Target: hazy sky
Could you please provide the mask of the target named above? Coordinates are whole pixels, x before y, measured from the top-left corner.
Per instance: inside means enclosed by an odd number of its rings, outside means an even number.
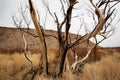
[[[0,26],[5,26],[5,27],[9,26],[13,27],[13,24],[11,19],[11,15],[15,14],[14,13],[18,12],[18,9],[20,5],[21,2],[22,4],[22,1],[28,1],[26,0],[0,0]],[[119,46],[120,48],[120,21],[116,27],[116,31],[115,34],[106,40],[101,43],[101,46],[108,47],[112,47]],[[71,28],[71,32],[75,33],[77,30],[74,29],[76,28]],[[50,0],[52,1],[50,2],[53,6],[53,7],[58,5],[52,2],[54,1]],[[53,23],[51,22],[48,23],[49,26],[53,26]],[[120,4],[118,7],[118,13],[120,13]],[[49,27],[46,29],[52,29],[50,28],[54,29],[56,27]],[[40,3],[37,1],[39,1],[41,0],[34,0],[32,1],[36,1],[38,2],[36,3]],[[120,14],[116,15],[119,17],[117,18],[120,18]],[[92,23],[92,21],[91,23],[89,20],[88,25]],[[84,0],[86,1],[88,0]],[[36,5],[37,7],[37,4]]]

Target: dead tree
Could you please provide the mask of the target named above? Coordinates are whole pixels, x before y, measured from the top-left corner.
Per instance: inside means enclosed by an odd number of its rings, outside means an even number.
[[[103,27],[104,29],[104,26],[110,18],[112,15],[114,11],[114,10],[115,9],[111,10],[113,6],[108,9],[110,11],[107,11],[106,6],[108,6],[108,3],[112,2],[110,1],[105,2],[107,3],[103,3],[106,5],[104,9],[106,13],[102,13],[98,6],[96,6],[93,2],[93,0],[90,0],[90,2],[95,9],[94,13],[95,12],[99,13],[95,15],[99,17],[97,18],[99,18],[97,23],[94,27],[93,31],[90,31],[92,32],[86,34],[83,36],[79,37],[71,43],[68,43],[69,30],[71,26],[72,13],[73,7],[77,2],[77,1],[70,3],[72,2],[68,1],[69,3],[68,10],[67,8],[66,14],[62,23],[59,23],[59,22],[58,18],[56,14],[55,15],[57,26],[58,35],[59,43],[59,49],[61,50],[59,50],[61,54],[61,59],[59,71],[58,76],[61,76],[63,72],[63,68],[65,60],[66,55],[68,50],[74,46],[74,45],[82,43],[89,40],[91,38],[97,35],[102,34],[103,34],[102,29]],[[61,28],[62,30],[64,23],[65,25],[65,34],[62,34]],[[86,56],[86,57],[81,60],[80,62],[84,61],[89,55],[91,51],[91,49]],[[61,0],[61,4],[63,4],[64,6],[64,1]],[[106,32],[108,31],[104,31],[104,33]],[[119,3],[118,1],[115,2]]]
[[[105,6],[104,7],[104,12],[101,11],[100,8],[102,5],[97,5],[92,1],[94,0],[89,0],[91,4],[95,10],[94,9],[94,13],[96,13],[95,15],[99,18],[95,26],[94,25],[94,29],[90,32],[86,34],[83,36],[79,37],[75,40],[70,43],[69,42],[69,37],[68,39],[69,33],[69,32],[71,25],[72,16],[72,12],[74,8],[74,4],[75,6],[78,2],[75,0],[60,0],[62,7],[62,11],[64,15],[64,18],[62,22],[60,22],[58,18],[59,18],[55,12],[54,14],[54,16],[51,12],[48,5],[47,7],[46,5],[46,9],[47,8],[50,15],[54,18],[57,25],[58,40],[59,42],[59,52],[61,56],[60,55],[61,59],[60,64],[58,75],[58,76],[62,76],[64,65],[65,60],[66,56],[68,50],[74,46],[74,45],[82,43],[89,40],[91,38],[97,35],[98,34],[103,34],[102,29],[103,27],[104,29],[104,26],[111,17],[113,13],[115,10],[116,9],[112,9],[115,5],[119,3],[119,1],[115,1],[116,3],[110,7],[108,7],[108,3],[115,2],[113,1],[105,1],[105,3],[103,3],[104,2],[100,0],[98,3],[101,4],[102,4],[102,2]],[[62,28],[65,27],[65,30],[63,34],[62,32]],[[30,8],[30,12],[32,13],[32,10],[35,8]],[[35,12],[32,16],[32,17],[34,16],[35,18]],[[67,9],[65,12],[65,7],[67,7]],[[82,59],[83,61],[86,57],[83,59]],[[67,6],[64,5],[68,4],[67,5]],[[31,5],[30,7],[32,7]]]
[[[62,11],[61,11],[63,15],[63,20],[61,21],[59,21],[59,17],[58,17],[57,13],[54,12],[54,14],[51,12],[48,5],[45,5],[50,15],[54,19],[57,26],[57,31],[59,47],[60,58],[60,63],[59,70],[57,76],[62,76],[65,60],[68,50],[75,46],[76,44],[80,44],[84,42],[89,40],[91,38],[96,36],[97,35],[106,35],[106,34],[108,30],[109,25],[108,23],[111,19],[111,17],[113,22],[113,18],[112,18],[114,11],[115,11],[114,6],[118,4],[120,1],[118,0],[100,0],[96,3],[93,2],[93,0],[89,0],[92,8],[93,8],[92,12],[95,17],[97,17],[97,21],[95,20],[96,23],[95,24],[93,28],[94,28],[93,30],[89,32],[82,36],[82,35],[76,38],[78,39],[72,40],[73,41],[69,42],[69,37],[70,33],[69,33],[71,26],[72,22],[71,22],[73,18],[73,13],[72,15],[74,8],[75,10],[74,6],[79,3],[77,0],[60,0]],[[30,14],[36,30],[38,34],[39,39],[42,46],[42,56],[43,60],[42,64],[43,68],[43,72],[46,74],[48,74],[48,67],[47,50],[45,38],[45,35],[42,27],[38,19],[37,15],[37,11],[36,11],[33,3],[32,0],[28,0],[29,4],[29,8]],[[75,67],[74,65],[75,65],[82,62],[87,59],[91,51],[91,49],[90,49],[85,57],[81,60],[74,63],[73,62],[72,68],[74,71]],[[62,32],[63,28],[65,28],[64,33]],[[105,26],[107,23],[108,25],[108,27],[106,27]],[[103,10],[99,9],[102,7],[103,7]],[[109,5],[107,4],[111,4],[111,6]],[[93,19],[94,21],[94,18]]]

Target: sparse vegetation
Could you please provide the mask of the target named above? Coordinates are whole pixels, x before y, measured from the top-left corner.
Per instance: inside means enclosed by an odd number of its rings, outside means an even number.
[[[9,40],[10,36],[6,35],[7,36],[3,36],[3,32],[1,35],[1,48],[6,51],[7,49],[9,54],[1,54],[1,66],[0,70],[1,72],[0,76],[1,80],[8,80],[6,79],[13,80],[41,80],[45,79],[45,80],[49,79],[53,80],[54,79],[73,80],[75,79],[80,80],[78,79],[85,80],[119,80],[119,54],[118,56],[114,55],[115,51],[112,51],[113,54],[101,59],[99,57],[104,54],[99,54],[97,51],[98,44],[112,35],[115,31],[112,23],[116,22],[117,24],[117,19],[115,22],[117,12],[115,8],[117,8],[115,6],[119,4],[120,0],[97,0],[99,1],[89,0],[89,4],[83,4],[78,0],[59,0],[60,7],[60,9],[57,4],[55,7],[58,7],[57,11],[52,12],[52,7],[49,6],[49,2],[42,0],[42,4],[39,4],[43,6],[43,11],[41,10],[42,8],[40,7],[40,13],[44,14],[43,12],[45,11],[46,15],[44,15],[45,19],[40,19],[43,17],[41,17],[33,0],[26,0],[28,1],[25,6],[21,4],[20,15],[17,20],[17,17],[13,16],[12,17],[13,22],[20,32],[19,35],[22,36],[22,39],[16,37],[14,32],[14,35],[16,43],[13,41],[13,43]],[[55,25],[57,32],[56,30],[56,35],[47,33],[45,27],[48,25],[46,25],[49,21],[47,18],[49,19],[50,16],[53,20],[51,20]],[[86,51],[84,54],[86,56],[80,58],[78,54],[84,50],[77,52],[76,48],[79,44],[83,49],[82,43],[83,44],[86,43],[85,47]],[[71,35],[70,30],[73,26],[79,27],[78,32],[76,35],[75,39],[72,39]],[[29,32],[29,27],[32,22],[35,28],[36,34],[32,33]],[[30,50],[32,49],[39,49],[39,54],[35,54],[29,52],[25,52]],[[16,49],[22,53],[18,53],[10,54],[9,52],[12,48]],[[71,52],[68,51],[72,50],[73,54],[74,60],[72,63],[73,58],[67,57]],[[94,38],[95,43],[94,45],[90,45],[90,41],[88,41],[92,38]],[[52,47],[50,46],[54,46],[54,47],[58,51],[52,50],[50,52],[49,48],[54,48]],[[31,40],[31,38],[28,39],[24,36],[27,36],[29,35],[35,40]],[[36,40],[38,40],[39,41],[40,45],[39,44],[37,48],[33,47],[38,43]],[[85,29],[84,34],[80,33],[82,29]],[[93,25],[85,25],[91,21]],[[28,27],[28,29],[24,29],[23,25]],[[15,48],[14,46],[10,47],[10,43],[15,45]],[[22,42],[20,46],[20,44],[16,45],[17,42]],[[92,63],[92,59],[89,58],[94,58],[94,63]],[[7,40],[4,44],[3,39]],[[32,59],[30,59],[25,55],[28,54],[28,56]],[[98,37],[101,37],[101,40],[98,40]],[[82,5],[86,5],[86,7],[82,7]],[[88,20],[87,22],[87,15],[89,16]],[[54,37],[56,41],[55,43],[53,39]],[[5,43],[7,43],[7,48],[4,47],[6,47]],[[27,18],[27,14],[29,14],[28,17],[30,18]],[[81,13],[81,12],[85,11],[85,13]],[[73,22],[75,21],[79,21],[79,23],[77,22]],[[39,37],[36,39],[33,37]],[[23,56],[23,52],[25,56],[24,58]],[[95,61],[99,60],[101,61],[96,62]],[[70,72],[75,72],[75,74],[74,74]],[[82,17],[83,15],[86,16],[86,17]],[[47,43],[48,41],[52,44]],[[54,42],[56,45],[53,45]],[[88,28],[91,27],[92,29]],[[12,40],[14,39],[11,37]],[[31,41],[31,43],[28,42]],[[78,49],[80,49],[79,46]]]
[[[93,62],[85,64],[84,68],[83,69],[82,73],[77,74],[73,74],[69,71],[66,71],[62,74],[64,74],[62,78],[47,77],[49,78],[42,76],[44,75],[36,75],[35,80],[57,80],[55,79],[60,80],[120,80],[120,55],[119,53],[115,53],[111,55],[107,55],[103,57],[102,58],[100,61],[96,61],[95,63]],[[24,76],[24,80],[29,80],[31,78],[31,74],[29,74],[26,76],[23,75],[28,72],[30,68],[29,63],[25,58],[21,52],[21,54],[19,53],[15,53],[11,55],[9,54],[7,54],[3,53],[5,54],[0,54],[0,80],[22,80]],[[34,66],[34,68],[38,66],[39,64],[38,60],[40,55],[38,54],[32,54],[29,52],[27,53],[29,57],[30,57],[33,62]],[[51,62],[51,64],[56,64],[58,63],[54,63],[54,62],[50,57],[54,58],[52,54],[49,58]],[[53,66],[50,68],[49,69],[53,71]],[[55,66],[55,68],[58,68],[58,66]]]

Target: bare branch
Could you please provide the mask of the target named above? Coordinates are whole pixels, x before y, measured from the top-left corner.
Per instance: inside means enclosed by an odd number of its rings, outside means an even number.
[[[60,24],[57,16],[55,12],[54,14],[56,19],[55,21],[57,25],[57,27],[58,29]]]
[[[63,2],[64,1],[65,4],[65,1],[63,0],[60,0],[62,7],[62,11],[65,17],[66,13],[65,12],[65,8]]]
[[[97,15],[99,19],[100,17],[100,20],[103,20],[104,18],[101,11],[99,9],[93,2],[93,0],[90,0],[91,3],[95,9],[95,10],[98,14]]]
[[[48,73],[48,62],[47,53],[47,49],[45,40],[44,33],[39,21],[38,21],[36,13],[34,6],[32,2],[32,0],[28,0],[29,2],[30,10],[30,14],[35,27],[39,37],[41,45],[42,45],[42,56],[45,57],[41,59],[43,59],[43,63],[42,66],[43,68],[44,66],[43,71],[46,76]]]
[[[46,1],[45,3],[45,0],[42,0],[43,3],[46,8],[53,19],[55,20],[55,18],[51,11],[49,7],[49,5]]]
[[[117,2],[111,6],[108,11],[108,15],[109,14],[111,9],[119,3],[120,2]]]
[[[85,57],[80,60],[76,61],[71,65],[70,69],[72,72],[76,72],[77,71],[79,67],[76,69],[77,65],[80,64],[80,66],[83,62],[84,61],[87,59],[91,52],[93,48],[92,48],[89,50],[88,51]]]
[[[27,9],[27,8],[26,6],[24,11],[21,5],[20,12],[22,17],[24,21],[28,28],[29,28],[30,23],[31,22],[27,20],[25,16],[25,12]]]
[[[97,6],[95,5],[94,4],[92,0],[90,0],[91,3],[94,7],[100,16],[100,18],[98,24],[97,24],[92,32],[85,35],[77,39],[70,44],[69,43],[69,48],[70,48],[75,45],[75,44],[84,42],[84,41],[88,40],[92,37],[93,37],[100,32],[103,27],[108,19],[110,18],[114,11],[114,10],[108,15],[107,16],[104,20],[104,18],[101,12]]]
[[[28,57],[26,52],[27,48],[27,42],[25,38],[24,33],[22,31],[22,36],[24,43],[24,55],[26,59],[30,62],[30,68],[31,66],[30,70],[33,70],[33,64],[30,58]]]
[[[77,39],[70,44],[69,43],[69,48],[70,48],[76,44],[79,43],[81,43],[88,40],[92,37],[94,36],[99,32],[106,22],[105,20],[101,20],[92,32],[85,35]]]

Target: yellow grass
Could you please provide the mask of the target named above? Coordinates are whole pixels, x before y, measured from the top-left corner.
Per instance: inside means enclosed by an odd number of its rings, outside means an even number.
[[[73,74],[69,71],[64,72],[63,74],[63,78],[59,78],[53,79],[55,78],[49,77],[47,78],[42,75],[37,75],[35,78],[35,80],[120,80],[120,55],[119,53],[115,53],[112,55],[106,56],[101,59],[100,61],[93,63],[85,64],[83,71],[83,72],[78,75],[74,74]],[[23,76],[26,72],[30,70],[30,65],[29,63],[25,58],[23,54],[16,53],[11,55],[9,54],[0,54],[0,80],[22,80]],[[39,59],[40,55],[38,54],[32,54],[29,52],[27,53],[28,55],[31,59],[33,61],[34,67],[37,67],[39,64]],[[51,59],[50,58],[50,56],[54,58],[56,57],[53,57],[53,53],[52,55],[49,55],[49,61],[50,59],[52,61],[50,64],[52,64],[52,62],[54,61]],[[29,76],[28,79],[25,80],[29,80]],[[58,68],[58,66],[55,67]],[[51,71],[54,69],[50,70]]]
[[[87,64],[85,65],[81,79],[82,80],[120,80],[120,54],[114,53],[116,54],[110,55],[112,56],[107,56],[102,58],[101,61],[89,64]]]
[[[23,54],[16,53],[11,55],[9,54],[0,54],[0,80],[22,80],[22,76],[28,71],[29,71],[30,67],[30,65],[28,61],[26,59]],[[40,63],[38,63],[39,60],[38,55],[32,54],[32,55],[29,53],[30,56],[28,56],[32,58],[31,59],[33,62],[34,66],[36,66]]]

